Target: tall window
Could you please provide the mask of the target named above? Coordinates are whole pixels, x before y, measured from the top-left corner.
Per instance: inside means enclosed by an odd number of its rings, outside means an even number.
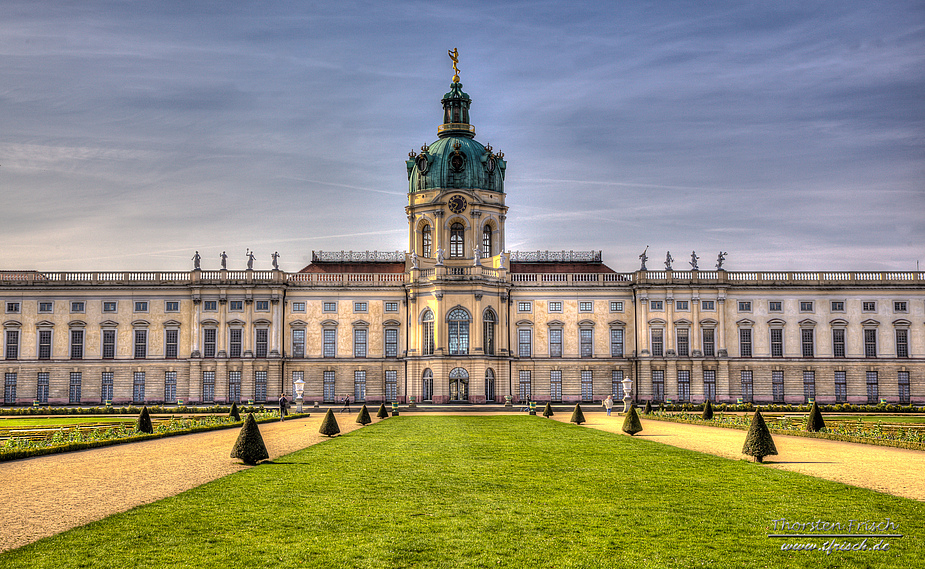
[[[784,353],[783,328],[771,328],[770,333],[771,357],[783,357]]]
[[[690,355],[689,328],[678,328],[676,330],[676,334],[677,356],[686,357]]]
[[[612,328],[610,331],[611,357],[623,357],[624,349],[624,330],[621,328]]]
[[[425,257],[432,257],[432,230],[430,225],[425,225],[422,229],[422,255]]]
[[[267,402],[267,389],[268,371],[255,371],[255,402],[262,403]]]
[[[336,328],[325,328],[323,331],[323,357],[328,358],[333,358],[336,354]]]
[[[6,338],[5,353],[5,359],[10,360],[14,360],[18,359],[19,347],[19,330],[6,330],[5,334]]]
[[[591,370],[581,370],[581,387],[582,401],[593,401],[593,376]]]
[[[739,330],[740,346],[740,357],[752,357],[752,330],[749,328],[742,328]]]
[[[330,370],[323,372],[323,400],[328,403],[335,402],[336,398],[335,372]]]
[[[366,397],[366,371],[362,370],[355,370],[354,387],[354,397],[355,401],[360,402],[365,401]]]
[[[268,354],[268,328],[257,328],[255,331],[255,358],[266,358]]]
[[[622,399],[623,395],[623,389],[622,382],[624,378],[623,371],[621,370],[612,370],[611,393],[615,399]]]
[[[216,377],[214,371],[204,371],[202,375],[202,399],[204,403],[210,403],[214,402],[215,392],[215,381]]]
[[[677,374],[678,400],[681,402],[690,402],[690,370],[678,370]]]
[[[832,328],[833,356],[837,358],[842,358],[846,357],[845,342],[845,328]]]
[[[434,390],[433,381],[433,372],[429,369],[425,369],[423,373],[422,384],[422,399],[425,401],[432,401],[433,397]]]
[[[38,350],[38,359],[51,359],[52,341],[52,331],[47,329],[38,330],[38,339],[39,343]]]
[[[551,328],[549,331],[549,357],[562,357],[562,328]]]
[[[908,339],[908,329],[902,328],[895,329],[896,353],[896,358],[909,358]]]
[[[588,358],[593,357],[593,329],[589,328],[582,328],[579,330],[580,350],[580,356],[583,358]]]
[[[813,329],[809,328],[801,328],[801,334],[802,356],[804,358],[810,358],[814,357],[814,336]]]
[[[468,386],[469,378],[468,372],[464,368],[458,367],[451,370],[449,374],[449,380],[450,400],[467,401],[469,398]]]
[[[4,393],[4,405],[15,405],[17,396],[16,394],[17,386],[17,372],[8,372],[5,374]]]
[[[81,404],[82,388],[82,372],[70,372],[69,393],[69,404]]]
[[[145,400],[145,378],[146,380],[145,372],[134,372],[133,377],[133,402],[138,403],[143,403]]]
[[[550,370],[550,401],[561,401],[562,397],[562,374],[561,370]]]
[[[113,400],[113,394],[114,372],[107,372],[103,371],[101,375],[101,398],[102,402],[111,401]],[[47,373],[45,379],[47,384]],[[47,397],[47,389],[46,391],[46,399]]]
[[[879,403],[878,372],[874,371],[866,371],[867,397],[867,403],[872,405]]]
[[[305,329],[292,329],[292,357],[297,358],[305,358]]]
[[[715,402],[716,400],[716,379],[715,370],[703,370],[704,396],[705,400]]]
[[[483,229],[482,236],[482,250],[483,256],[488,257],[492,256],[492,227],[486,224]]]
[[[835,393],[835,397],[836,403],[847,403],[846,371],[834,371]]]
[[[772,370],[772,394],[774,403],[784,403],[785,399],[784,384],[784,372],[781,370]]]
[[[653,400],[658,401],[664,401],[665,397],[664,382],[664,370],[652,370],[651,375],[652,380]]]
[[[518,330],[518,353],[519,357],[531,357],[532,350],[531,331],[530,329],[523,328]]]
[[[36,399],[42,404],[48,404],[49,384],[49,372],[39,372],[37,375],[37,388]]]
[[[483,319],[484,351],[486,355],[495,355],[495,329],[497,318],[493,310],[489,308],[483,313]]]
[[[450,257],[459,258],[464,256],[464,227],[462,224],[457,222],[452,224],[450,230]]]
[[[212,358],[216,357],[216,344],[217,332],[215,328],[203,328],[203,357],[208,358]]]
[[[715,357],[715,330],[711,328],[704,328],[702,332],[703,342],[703,355],[706,357]]]
[[[460,308],[451,311],[447,317],[449,346],[449,353],[452,355],[463,355],[468,354],[469,342],[469,326],[470,318],[468,312]]]
[[[743,402],[753,402],[753,372],[750,370],[742,370],[740,376],[741,393]]]
[[[354,331],[354,357],[359,358],[363,358],[367,357],[367,341],[368,331],[364,328],[356,328]]]
[[[804,403],[807,403],[811,400],[815,400],[815,371],[804,370],[803,375],[804,397]]]
[[[898,371],[898,386],[899,402],[902,404],[910,404],[910,375],[908,371]]]
[[[243,331],[239,328],[231,328],[229,331],[229,357],[234,358],[240,358],[242,355],[242,343]]]
[[[664,356],[664,330],[660,328],[651,329],[651,348],[652,356],[659,357]]]
[[[241,398],[242,376],[242,371],[230,371],[228,375],[228,398],[229,402],[240,402]]]
[[[397,357],[398,353],[398,328],[387,328],[384,330],[385,344],[385,357]]]
[[[147,354],[147,329],[134,329],[134,359],[145,359]]]
[[[175,329],[167,329],[165,332],[165,359],[176,359],[178,356],[178,348],[179,330]]]
[[[386,401],[397,401],[397,384],[398,372],[395,370],[385,370],[385,397]]]
[[[434,322],[435,319],[432,311],[427,310],[422,317],[422,355],[433,355],[435,351]]]
[[[865,353],[865,357],[870,358],[877,358],[877,333],[876,329],[869,328],[863,330],[864,335]]]
[[[485,395],[486,401],[491,402],[495,401],[495,376],[493,370],[487,367],[485,375]]]
[[[177,398],[176,394],[177,384],[177,371],[167,371],[165,374],[164,401],[166,403],[175,402]]]
[[[531,376],[530,370],[519,370],[519,380],[518,389],[519,401],[526,401],[530,399],[532,395]]]
[[[71,359],[82,359],[84,351],[84,329],[70,329],[70,336],[71,343],[70,348],[70,355]]]

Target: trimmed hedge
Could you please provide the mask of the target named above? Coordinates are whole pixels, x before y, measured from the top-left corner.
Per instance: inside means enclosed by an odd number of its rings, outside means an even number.
[[[765,456],[777,455],[778,453],[771,434],[762,416],[759,411],[755,411],[743,446],[742,453],[754,457],[757,462],[762,463]]]
[[[576,404],[570,419],[570,422],[574,423],[579,425],[587,421],[586,420],[581,409],[580,404]]]
[[[809,432],[817,432],[825,429],[825,423],[818,406],[816,402],[814,402],[811,410],[807,418],[806,429]]]
[[[377,414],[377,418],[381,419],[390,417],[389,416],[389,414],[385,407],[384,403],[382,403],[379,408]]]
[[[366,425],[371,423],[372,421],[366,405],[364,404],[361,409],[357,417],[356,422],[357,423],[362,425]]]
[[[548,418],[554,415],[550,402],[547,402],[547,403],[544,408],[542,415],[543,416]]]
[[[230,455],[231,458],[239,458],[246,464],[251,465],[255,465],[261,460],[269,459],[269,455],[258,426],[252,413],[248,414],[246,419]]]
[[[643,430],[639,417],[636,410],[635,405],[631,405],[630,408],[625,417],[621,430],[626,433],[632,436]]]
[[[154,431],[153,426],[148,409],[144,407],[141,412],[139,416],[137,421],[135,430],[140,433],[153,434]]]
[[[340,433],[340,429],[335,417],[332,409],[329,408],[327,411],[319,428],[319,433],[331,437]]]

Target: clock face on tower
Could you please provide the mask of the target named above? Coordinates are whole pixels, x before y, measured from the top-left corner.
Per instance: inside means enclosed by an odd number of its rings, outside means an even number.
[[[448,202],[448,207],[450,211],[457,214],[461,213],[465,210],[467,206],[467,202],[464,197],[457,195],[450,198]]]

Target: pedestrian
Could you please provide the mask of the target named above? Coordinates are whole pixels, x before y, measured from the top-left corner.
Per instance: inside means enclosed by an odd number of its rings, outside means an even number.
[[[606,410],[606,415],[610,417],[613,406],[614,402],[613,403],[612,395],[608,395],[606,399],[603,401],[603,405]]]
[[[288,401],[284,394],[280,393],[279,402],[280,420],[282,421],[287,412],[286,412]]]
[[[342,412],[346,411],[347,413],[351,413],[350,406],[350,398],[349,394],[344,397],[343,402],[343,407],[340,412]]]

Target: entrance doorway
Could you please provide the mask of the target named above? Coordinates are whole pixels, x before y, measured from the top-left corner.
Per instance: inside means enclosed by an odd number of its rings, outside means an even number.
[[[449,375],[450,401],[464,401],[468,402],[469,398],[469,373],[463,368],[458,367],[451,370]]]

